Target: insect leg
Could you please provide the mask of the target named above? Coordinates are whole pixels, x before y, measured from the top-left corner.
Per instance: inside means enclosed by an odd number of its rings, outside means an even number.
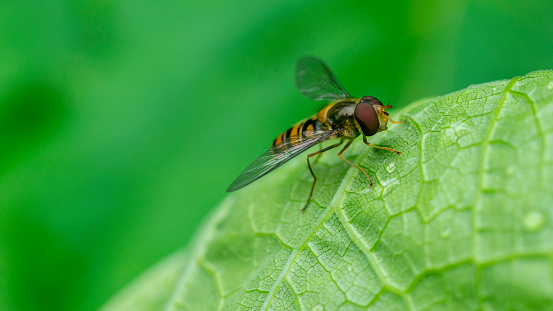
[[[338,154],[339,157],[351,165],[360,170],[365,174],[368,179],[370,183],[370,187],[372,187],[372,181],[368,175],[365,170],[354,164],[341,156],[342,153],[350,146],[353,141],[353,139],[350,139],[346,145],[344,147]]]
[[[393,123],[395,124],[399,124],[404,123],[408,120],[408,116],[404,121],[396,121],[392,120],[389,116],[388,119],[388,120]]]
[[[315,159],[314,163],[312,164],[315,165],[316,165],[320,159],[322,155],[322,153],[319,153]],[[319,149],[322,150],[323,148],[322,149],[322,144],[319,144]]]
[[[341,139],[340,142],[320,150],[314,153],[309,154],[307,157],[307,161],[309,169],[314,179],[312,185],[309,197],[306,204],[305,205],[301,210],[303,213],[308,206],[311,200],[314,190],[315,185],[317,181],[317,178],[311,166],[309,158],[313,156],[322,154],[324,152],[340,146],[344,141],[345,140]]]
[[[363,135],[363,142],[368,146],[373,147],[379,149],[387,150],[392,151],[398,154],[399,155],[402,153],[394,149],[386,147],[382,147],[371,144],[366,140],[366,136]]]

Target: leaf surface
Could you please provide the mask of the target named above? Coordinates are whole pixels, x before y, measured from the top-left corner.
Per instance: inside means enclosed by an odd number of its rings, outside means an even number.
[[[550,309],[553,302],[553,101],[553,71],[539,71],[520,77],[478,85],[444,96],[419,101],[392,115],[396,119],[409,116],[409,123],[389,126],[388,131],[377,134],[369,142],[401,150],[401,155],[365,146],[359,138],[345,154],[348,159],[366,169],[376,186],[370,190],[365,175],[338,158],[332,152],[325,154],[315,168],[319,180],[313,202],[304,214],[300,212],[310,190],[311,180],[304,158],[299,157],[270,175],[230,196],[218,207],[193,246],[188,249],[189,259],[177,285],[167,287],[165,310],[483,310],[525,310]],[[158,303],[142,310],[160,310]]]

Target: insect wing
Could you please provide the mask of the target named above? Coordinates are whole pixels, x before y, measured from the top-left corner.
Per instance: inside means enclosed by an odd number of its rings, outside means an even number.
[[[309,56],[301,59],[297,62],[295,77],[297,86],[299,90],[305,97],[316,100],[338,100],[351,97],[348,93],[334,76],[326,64],[322,61],[314,57]]]
[[[301,142],[294,142],[297,136],[292,136],[286,141],[268,150],[260,156],[244,170],[228,188],[226,192],[233,192],[246,186],[274,170],[304,151],[317,144],[325,141],[334,134],[334,131],[322,131],[318,132],[314,132],[309,138],[303,138]]]

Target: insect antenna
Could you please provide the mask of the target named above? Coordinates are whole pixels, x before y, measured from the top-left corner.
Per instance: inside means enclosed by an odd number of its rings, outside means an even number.
[[[408,116],[404,121],[396,121],[390,118],[388,113],[385,111],[383,112],[388,116],[388,120],[393,123],[397,124],[404,123],[408,120]],[[389,103],[392,101],[389,101],[388,105],[384,107],[384,110],[387,109],[391,109],[394,107]]]

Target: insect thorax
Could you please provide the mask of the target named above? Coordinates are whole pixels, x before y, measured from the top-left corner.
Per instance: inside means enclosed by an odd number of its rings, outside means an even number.
[[[339,130],[338,137],[356,137],[360,134],[355,123],[355,119],[354,115],[356,104],[355,100],[346,99],[325,107],[325,109],[328,109],[326,113],[326,119],[324,123],[328,123],[332,129]]]

